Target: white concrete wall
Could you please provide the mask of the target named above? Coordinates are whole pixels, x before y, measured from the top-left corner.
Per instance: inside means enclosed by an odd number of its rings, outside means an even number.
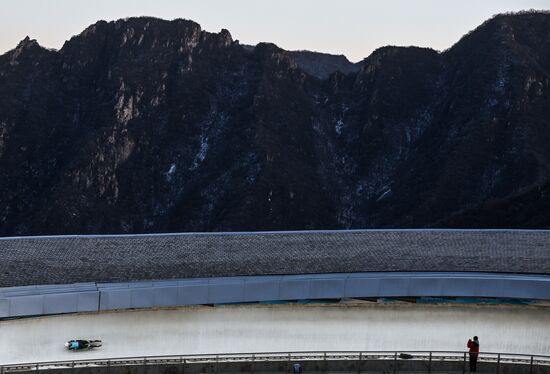
[[[482,351],[536,354],[544,355],[550,353],[550,308],[518,306],[472,306],[397,304],[366,304],[356,305],[303,305],[190,307],[167,310],[142,310],[45,317],[29,319],[0,321],[0,364],[108,357],[209,353],[325,350],[464,350],[467,339],[475,334],[480,337]],[[85,352],[67,352],[62,343],[72,338],[85,338],[102,339],[105,345],[98,350]]]

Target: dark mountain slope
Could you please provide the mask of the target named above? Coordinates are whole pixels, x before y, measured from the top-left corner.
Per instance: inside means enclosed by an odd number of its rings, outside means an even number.
[[[443,53],[421,48],[383,47],[361,62],[359,71],[336,71],[324,79],[297,60],[296,54],[264,42],[253,48],[242,48],[225,29],[216,35],[203,31],[197,23],[185,20],[165,21],[152,18],[133,18],[109,23],[101,21],[71,39],[57,52],[47,50],[27,38],[0,60],[0,235],[79,233],[297,229],[323,228],[444,226],[467,225],[465,219],[475,213],[479,227],[499,227],[505,222],[520,228],[522,222],[501,220],[502,206],[530,206],[523,214],[544,217],[548,207],[536,203],[542,196],[534,192],[550,184],[550,36],[550,15],[541,13],[495,16]],[[328,66],[323,56],[307,55],[313,66]],[[526,219],[526,225],[548,227],[544,219]]]
[[[537,229],[542,227],[546,228],[550,227],[550,190],[550,184],[546,184],[535,188],[520,195],[500,200],[494,200],[485,202],[478,207],[455,214],[434,225],[434,227],[453,227],[476,228],[485,228],[490,221],[490,228],[505,227],[521,229]]]

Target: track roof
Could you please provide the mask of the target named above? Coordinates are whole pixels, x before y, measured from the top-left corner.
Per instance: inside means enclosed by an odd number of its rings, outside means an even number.
[[[538,274],[550,274],[550,231],[540,230],[349,230],[345,231],[309,231],[241,233],[192,233],[174,234],[30,237],[0,238],[0,287],[85,282],[120,282],[143,280],[254,275],[412,271],[449,272],[484,272]]]

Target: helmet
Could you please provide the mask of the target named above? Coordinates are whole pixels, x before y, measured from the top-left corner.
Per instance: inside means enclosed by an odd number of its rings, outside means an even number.
[[[65,342],[64,345],[65,347],[69,347],[70,343],[69,342]]]

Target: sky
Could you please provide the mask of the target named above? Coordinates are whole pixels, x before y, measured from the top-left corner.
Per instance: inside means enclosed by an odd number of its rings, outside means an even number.
[[[242,44],[254,45],[260,42],[272,42],[287,50],[309,50],[344,55],[354,62],[366,58],[374,49],[387,45],[432,47],[437,50],[443,50],[452,46],[463,35],[497,13],[529,9],[550,9],[550,0],[324,0],[82,0],[0,0],[0,55],[11,49],[27,35],[45,47],[59,49],[69,39],[100,19],[109,21],[132,16],[152,16],[165,19],[186,18],[199,23],[204,31],[217,32],[225,27]]]

